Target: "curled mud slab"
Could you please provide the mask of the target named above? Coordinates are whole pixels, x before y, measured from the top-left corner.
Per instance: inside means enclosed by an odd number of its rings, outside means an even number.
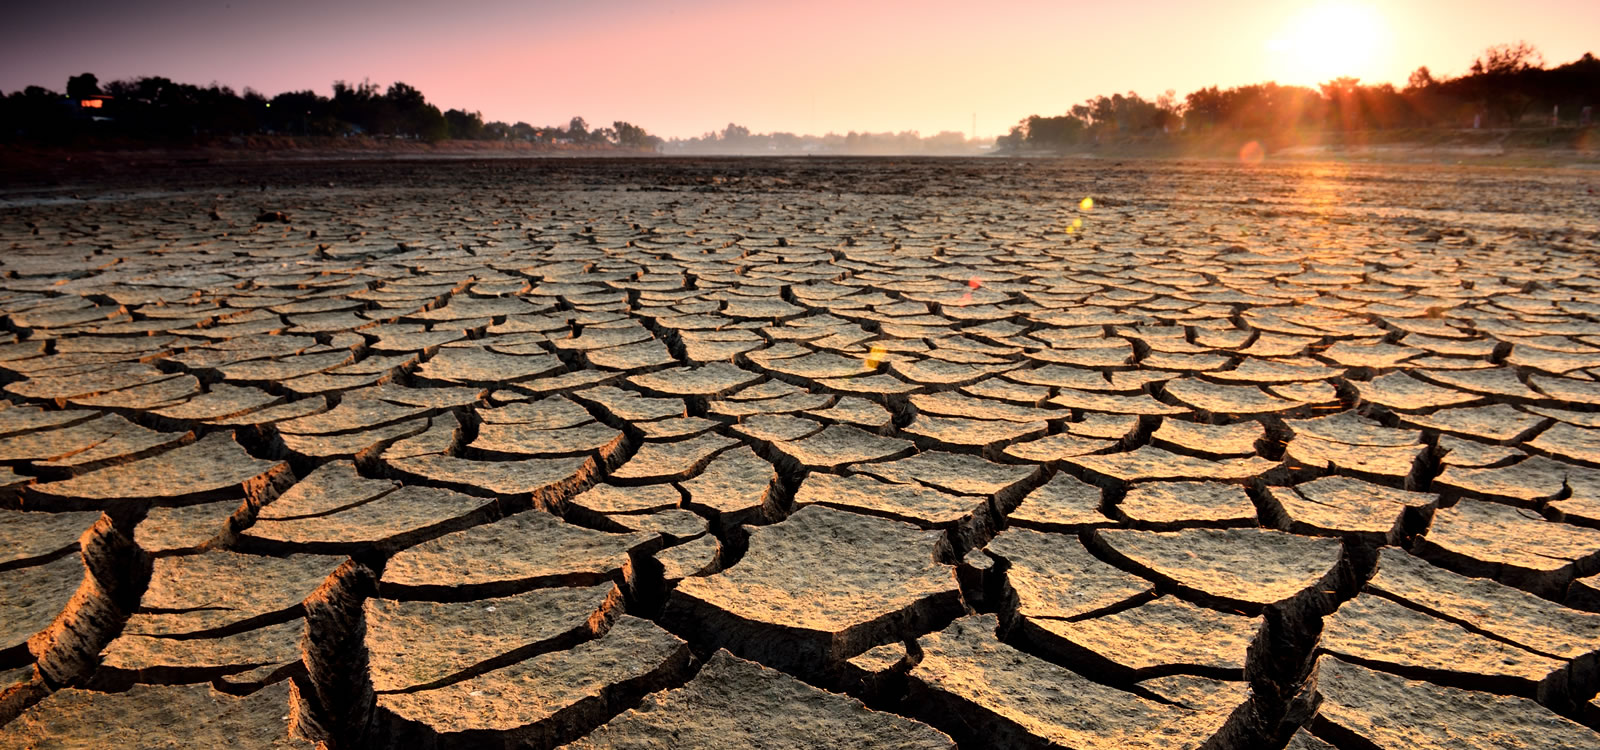
[[[0,748],[213,746],[398,750],[467,747],[1206,748],[1600,748],[1600,227],[1580,173],[1528,170],[1495,177],[1439,168],[813,158],[797,160],[659,160],[139,165],[92,185],[15,187],[0,198],[0,717]]]

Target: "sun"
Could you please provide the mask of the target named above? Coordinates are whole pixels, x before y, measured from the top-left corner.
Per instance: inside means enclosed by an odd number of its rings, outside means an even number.
[[[1291,17],[1278,34],[1267,43],[1272,55],[1275,75],[1280,83],[1315,86],[1319,83],[1343,76],[1371,79],[1388,47],[1389,28],[1381,13],[1371,5],[1349,2],[1325,2],[1309,6]]]

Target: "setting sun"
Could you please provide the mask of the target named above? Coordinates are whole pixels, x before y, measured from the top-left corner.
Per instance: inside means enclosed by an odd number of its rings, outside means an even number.
[[[1277,35],[1267,43],[1279,71],[1278,82],[1311,85],[1343,76],[1371,79],[1381,64],[1389,40],[1388,27],[1382,15],[1372,6],[1357,3],[1329,2],[1313,5],[1292,16]]]

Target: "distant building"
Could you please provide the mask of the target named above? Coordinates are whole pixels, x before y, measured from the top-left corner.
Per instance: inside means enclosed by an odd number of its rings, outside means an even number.
[[[97,121],[108,121],[112,119],[106,112],[107,104],[112,101],[113,97],[106,95],[93,95],[87,97],[64,100],[75,117]]]

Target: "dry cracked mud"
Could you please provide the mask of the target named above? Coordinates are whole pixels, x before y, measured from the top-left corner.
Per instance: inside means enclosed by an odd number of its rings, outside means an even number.
[[[79,184],[16,184],[0,197],[0,748],[227,746],[245,748],[1208,748],[1600,748],[1600,205],[1582,172],[1415,167],[948,160],[573,160],[167,165],[153,159]]]

